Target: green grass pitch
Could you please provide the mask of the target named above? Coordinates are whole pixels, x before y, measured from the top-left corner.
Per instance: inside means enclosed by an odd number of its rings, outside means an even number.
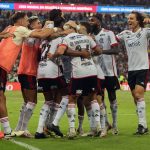
[[[150,148],[150,135],[136,136],[132,134],[136,131],[137,125],[137,118],[135,110],[135,107],[130,92],[122,91],[118,91],[117,93],[118,107],[118,121],[119,135],[115,136],[111,134],[111,131],[109,132],[107,137],[101,139],[98,137],[95,138],[91,137],[79,137],[79,136],[74,140],[69,140],[66,138],[61,139],[59,138],[51,138],[38,140],[34,139],[19,138],[19,137],[13,138],[17,141],[23,142],[30,145],[35,147],[41,150],[149,150]],[[20,108],[23,101],[22,99],[21,92],[19,91],[14,91],[12,92],[6,92],[8,109],[11,126],[14,129],[17,123]],[[38,94],[38,103],[35,110],[31,120],[30,119],[29,125],[28,127],[30,132],[33,134],[36,132],[40,109],[44,101],[43,99],[43,95],[42,94]],[[15,144],[9,141],[4,140],[0,140],[0,150],[23,150],[28,149]],[[146,106],[148,126],[150,127],[150,93],[149,91],[145,93]],[[65,113],[65,115],[62,119],[60,126],[60,127],[64,134],[66,134],[68,129],[68,120]],[[85,114],[84,125],[83,123],[84,130],[85,132],[89,130],[89,124],[86,116]],[[111,115],[107,96],[106,94],[106,99],[108,116],[111,123]],[[76,117],[76,121],[77,123],[77,119]]]

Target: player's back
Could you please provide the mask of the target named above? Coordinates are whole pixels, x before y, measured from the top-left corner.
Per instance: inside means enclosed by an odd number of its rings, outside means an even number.
[[[72,57],[71,63],[72,65],[72,71],[73,77],[77,78],[80,77],[85,77],[94,75],[98,75],[97,74],[96,68],[92,59],[93,58],[86,59],[88,58],[76,57]],[[91,52],[91,49],[95,47],[96,46],[95,44],[97,43],[93,42],[92,38],[91,38],[88,36],[81,34],[76,33],[72,33],[68,35],[64,38],[63,43],[64,44],[70,48],[71,49],[75,51],[83,51],[81,50],[85,49]]]
[[[27,38],[24,42],[22,48],[21,58],[20,61],[18,70],[18,74],[23,74],[36,76],[37,75],[38,59],[39,50],[40,40],[36,38]]]
[[[13,40],[14,37],[10,37],[6,39],[3,39],[0,43],[0,67],[1,67],[8,72],[10,72],[15,62],[21,48],[21,44],[17,45]],[[15,26],[11,26],[7,28],[7,32],[9,32],[13,34],[16,31],[17,27]]]

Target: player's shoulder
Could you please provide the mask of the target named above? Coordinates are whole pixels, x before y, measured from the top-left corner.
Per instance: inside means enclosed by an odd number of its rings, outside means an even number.
[[[15,29],[17,30],[21,30],[24,31],[25,30],[29,30],[29,29],[23,26],[19,26]]]
[[[66,38],[71,39],[75,38],[78,34],[76,33],[71,33],[67,35],[64,37],[65,40]]]
[[[121,32],[117,35],[122,36],[129,36],[133,34],[132,31],[129,30],[125,30]]]
[[[103,28],[101,34],[110,35],[114,34],[114,32],[110,30],[106,29]]]
[[[102,27],[102,31],[107,33],[108,32],[112,31],[104,28],[103,29]]]

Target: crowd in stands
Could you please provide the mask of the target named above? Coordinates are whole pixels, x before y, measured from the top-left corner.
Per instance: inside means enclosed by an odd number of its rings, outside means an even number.
[[[104,27],[111,30],[115,32],[115,34],[116,34],[127,28],[127,19],[125,15],[126,14],[118,14],[114,15],[108,14],[99,14],[102,21]],[[123,53],[121,51],[117,57],[116,55],[117,61],[118,74],[124,74],[126,77],[127,71],[127,64],[125,63],[127,59],[125,58],[126,56],[124,53],[126,51],[123,51]],[[65,13],[64,16],[66,20],[70,20],[70,19],[78,21],[78,20],[82,21],[86,21],[87,19],[91,14],[89,13]],[[4,28],[6,26],[10,24],[10,21],[7,19],[15,12],[11,11],[0,11],[0,30],[1,32]],[[33,15],[38,15],[41,20],[44,20],[48,18],[48,11],[47,13],[39,12],[28,12],[28,15],[29,17]],[[19,61],[19,59],[14,67],[13,71],[9,76],[9,81],[17,81],[17,77],[16,72]]]
[[[109,29],[115,32],[115,34],[116,34],[124,30],[125,29],[127,29],[127,19],[125,15],[126,14],[114,14],[116,15],[108,14],[98,14],[100,17],[102,21],[103,26],[107,29]],[[127,60],[124,48],[120,48],[122,51],[118,54],[120,55],[116,56],[117,62],[118,73],[119,75],[122,74],[125,76],[127,76]],[[72,20],[81,21],[86,21],[90,15],[93,15],[89,13],[66,13],[65,12],[64,17],[67,20],[65,21],[72,19]],[[0,13],[0,30],[1,32],[4,28],[10,24],[10,22],[8,18],[15,12],[11,11],[7,11],[1,10]],[[29,17],[33,15],[38,15],[40,19],[40,20],[44,21],[42,20],[48,19],[48,12],[40,12],[34,11],[36,12],[28,12],[28,15]],[[17,67],[19,63],[19,58],[15,66],[14,67],[13,71],[9,76],[9,81],[17,81],[17,76],[16,71],[17,73]]]
[[[27,2],[25,3],[30,2],[38,2],[38,3],[42,2],[43,4],[43,2],[50,3],[48,2],[53,3],[67,3],[82,4],[92,4],[107,5],[143,5],[147,7],[148,6],[150,6],[150,1],[148,0],[41,0],[43,1],[39,0],[25,0],[27,1],[21,0],[1,0],[1,2]]]

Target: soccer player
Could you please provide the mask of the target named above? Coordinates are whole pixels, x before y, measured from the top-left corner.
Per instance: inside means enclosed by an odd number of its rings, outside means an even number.
[[[92,110],[94,113],[94,117],[96,121],[96,125],[98,133],[100,130],[100,113],[99,106],[96,99],[97,78],[97,71],[93,61],[91,58],[87,59],[85,59],[81,57],[73,57],[71,61],[72,67],[72,76],[70,88],[69,100],[68,109],[69,129],[68,138],[72,139],[76,136],[75,125],[75,104],[77,96],[77,95],[82,94],[86,99],[86,96],[90,96],[91,102]],[[64,26],[65,29],[71,28],[73,29],[72,33],[68,34],[63,40],[63,42],[58,48],[55,54],[51,54],[49,53],[48,57],[50,58],[54,58],[63,55],[67,49],[68,48],[69,48],[75,51],[81,51],[82,49],[93,50],[95,53],[100,54],[101,49],[99,49],[94,41],[91,37],[81,34],[77,34],[77,25],[76,23],[72,21],[68,21]]]
[[[136,135],[142,135],[148,133],[148,129],[147,125],[145,108],[144,93],[146,86],[146,81],[149,68],[148,51],[148,39],[150,36],[150,28],[144,28],[144,18],[141,13],[137,12],[133,12],[129,14],[128,19],[129,30],[126,30],[117,35],[117,36],[119,40],[124,42],[127,51],[128,59],[128,83],[136,106],[136,110],[138,117],[138,126],[137,130]]]
[[[14,35],[8,32],[5,32],[4,31],[0,33],[0,39],[11,37]],[[4,133],[1,131],[1,127],[0,127],[0,140],[1,138],[4,138]],[[0,79],[1,80],[1,79]],[[1,125],[0,125],[1,126]]]
[[[105,79],[102,85],[104,87],[102,87],[103,89],[106,88],[108,93],[109,103],[110,101],[110,107],[112,114],[112,122],[113,120],[112,127],[112,133],[114,134],[118,134],[117,121],[117,105],[116,94],[116,90],[120,88],[117,76],[117,72],[115,58],[113,54],[119,53],[118,52],[118,43],[115,36],[113,32],[105,29],[101,27],[101,22],[100,18],[96,15],[89,18],[89,22],[91,25],[92,29],[92,33],[94,36],[97,43],[98,44],[102,46],[103,50],[102,55],[99,56],[99,64],[101,67],[105,77]],[[108,120],[107,122],[106,121],[108,127],[109,125]]]
[[[60,119],[63,114],[63,113],[65,110],[66,103],[68,103],[68,92],[66,93],[65,87],[66,89],[67,85],[64,79],[64,77],[61,70],[59,66],[60,65],[59,63],[60,59],[58,58],[52,59],[48,59],[47,57],[47,53],[49,53],[54,54],[57,49],[58,45],[62,43],[63,38],[61,37],[54,39],[48,39],[43,41],[40,47],[41,47],[41,58],[38,69],[38,86],[41,87],[42,87],[44,96],[45,98],[45,102],[41,109],[40,114],[40,116],[37,130],[35,134],[35,138],[38,139],[42,138],[46,138],[46,136],[43,129],[45,125],[48,114],[49,115],[51,119],[48,121],[47,129],[50,130],[54,131],[56,134],[57,135],[62,137],[63,135],[59,130],[58,124]],[[55,95],[60,95],[61,93],[62,99],[61,104],[59,100],[59,102],[54,100],[55,99]],[[53,124],[51,126],[51,120],[53,121]],[[77,52],[80,54],[78,54],[80,57],[81,52]],[[54,24],[56,25],[56,22],[54,20]],[[56,115],[55,119],[54,121],[54,117]],[[58,114],[57,112],[58,109]]]
[[[4,93],[6,85],[7,79],[7,73],[11,71],[12,67],[13,66],[22,46],[22,41],[23,43],[24,38],[30,37],[34,37],[43,38],[49,36],[57,30],[56,28],[54,29],[46,29],[38,31],[34,31],[27,29],[27,27],[29,24],[28,18],[25,12],[16,12],[13,16],[12,18],[14,25],[7,28],[6,32],[8,32],[14,35],[13,37],[10,37],[6,39],[3,39],[0,43],[0,123],[1,121],[3,128],[4,126],[4,131],[5,137],[12,136],[12,133],[8,119],[7,109],[6,104],[6,98]]]
[[[18,78],[21,85],[21,89],[23,98],[24,98],[24,102],[21,109],[20,114],[20,115],[17,126],[15,129],[15,134],[18,135],[20,131],[21,136],[30,137],[31,137],[31,135],[27,130],[27,126],[30,119],[32,115],[34,109],[37,102],[37,84],[36,79],[38,64],[38,57],[39,51],[40,39],[36,38],[26,38],[24,42],[22,47],[22,51],[19,65],[18,70]],[[37,16],[33,16],[29,18],[29,29],[33,30],[36,29],[42,29],[42,25],[40,21]]]

